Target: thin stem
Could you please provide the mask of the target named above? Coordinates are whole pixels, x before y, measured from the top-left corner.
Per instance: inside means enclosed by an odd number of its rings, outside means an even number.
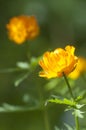
[[[47,108],[45,108],[44,113],[44,118],[45,126],[45,130],[50,130],[50,128],[48,116]]]
[[[44,120],[45,130],[50,130],[50,127],[48,115],[48,111],[46,105],[44,108],[44,104],[43,106],[44,102],[43,99],[44,101],[43,93],[40,86],[38,86],[38,91],[40,99],[41,106],[43,109],[43,114]]]
[[[75,115],[75,120],[76,126],[76,130],[79,130],[79,121],[78,116]]]
[[[71,89],[70,85],[67,78],[65,74],[63,72],[63,76],[65,80],[69,90],[71,96],[73,100],[75,100],[74,97],[74,96]]]
[[[73,100],[74,102],[75,100],[74,95],[73,95],[71,87],[65,74],[63,72],[63,76],[65,80],[69,90],[71,96]],[[80,130],[79,127],[79,120],[77,115],[76,114],[75,112],[75,120],[76,130]]]

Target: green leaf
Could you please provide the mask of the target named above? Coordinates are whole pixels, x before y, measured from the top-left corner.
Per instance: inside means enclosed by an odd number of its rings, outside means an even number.
[[[75,128],[74,128],[69,125],[65,123],[64,122],[64,126],[68,129],[65,130],[75,130]],[[59,128],[56,126],[55,125],[55,130],[64,130],[64,128]]]
[[[29,73],[29,72],[25,74],[14,82],[15,87],[18,87],[21,82],[22,82],[28,77]]]
[[[73,113],[74,115],[80,118],[84,118],[83,113],[85,113],[80,110],[76,109],[75,110]]]
[[[59,130],[61,129],[56,126],[55,127],[55,130]]]
[[[17,68],[18,67],[21,69],[29,69],[30,67],[30,65],[26,62],[17,62],[16,66],[17,64]]]
[[[61,81],[62,80],[56,79],[50,79],[52,80],[48,80],[50,81],[44,86],[47,91],[54,89]]]
[[[64,122],[64,126],[68,129],[66,130],[75,130],[75,128],[73,128],[69,125],[65,123]]]
[[[35,58],[37,57],[32,57],[30,60],[30,69],[33,70],[37,67],[40,57]]]
[[[83,96],[79,96],[74,100],[77,102],[83,99]]]
[[[76,107],[76,102],[75,102],[72,100],[71,100],[64,98],[63,100],[59,99],[55,98],[57,99],[49,99],[48,102],[57,103],[58,104],[62,104],[74,107]]]
[[[83,107],[84,106],[86,105],[84,104],[80,105],[82,104],[76,104],[76,108],[79,109]]]
[[[24,111],[30,111],[35,110],[39,108],[39,106],[40,105],[36,104],[33,106],[28,107],[30,106],[19,106],[11,105],[7,103],[3,103],[1,107],[0,105],[0,112],[11,112]]]
[[[21,71],[21,69],[19,68],[6,68],[8,69],[4,69],[0,70],[0,73],[12,73],[17,71]]]

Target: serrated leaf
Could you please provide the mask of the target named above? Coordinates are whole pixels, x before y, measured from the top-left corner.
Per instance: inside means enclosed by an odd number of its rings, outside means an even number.
[[[80,105],[82,104],[78,104],[76,105],[77,109],[83,108],[82,107],[86,105],[84,104]]]
[[[49,99],[48,102],[57,103],[58,104],[62,104],[74,107],[76,106],[76,102],[75,102],[72,100],[71,100],[64,98],[63,100],[59,99]]]
[[[82,98],[83,100],[83,96],[79,96],[74,100],[77,102],[81,100]]]
[[[73,113],[74,115],[80,118],[84,118],[83,113],[85,113],[80,110],[75,109],[75,111]]]

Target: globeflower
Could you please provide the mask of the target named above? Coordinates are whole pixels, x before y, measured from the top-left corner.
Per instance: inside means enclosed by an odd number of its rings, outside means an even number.
[[[82,57],[80,57],[79,56],[78,61],[76,68],[73,70],[75,71],[73,71],[69,74],[69,78],[73,79],[77,79],[78,78],[85,72],[86,72],[86,59]]]
[[[8,33],[9,39],[13,41],[17,44],[21,44],[25,42],[27,40],[31,40],[35,38],[39,33],[39,28],[36,18],[33,16],[27,16],[21,15],[23,16],[19,16],[11,18],[9,22],[6,26],[6,27],[8,31]]]
[[[75,47],[68,45],[64,48],[66,49],[58,48],[53,51],[49,52],[48,51],[44,53],[43,58],[39,61],[39,65],[42,67],[43,71],[42,70],[39,74],[40,77],[53,78],[58,77],[62,77],[64,72],[65,75],[67,75],[75,69],[73,68],[75,68],[78,61],[78,60],[77,56],[74,55]]]

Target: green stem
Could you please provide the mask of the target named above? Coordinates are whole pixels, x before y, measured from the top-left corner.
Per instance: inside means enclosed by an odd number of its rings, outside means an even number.
[[[45,130],[50,130],[50,127],[49,122],[47,109],[45,107],[44,114],[44,118],[45,126]]]
[[[71,96],[74,101],[75,99],[71,89],[70,85],[67,78],[65,74],[63,72],[63,76],[65,80],[69,90]]]
[[[71,96],[73,100],[74,102],[75,100],[74,95],[73,95],[71,87],[65,74],[63,72],[63,76],[65,80],[69,90]],[[75,120],[76,130],[80,130],[79,127],[79,120],[77,115],[76,114],[75,112]]]
[[[79,127],[79,120],[77,115],[75,115],[75,121],[76,125],[75,123],[76,127],[76,130],[80,130]]]
[[[38,91],[40,99],[41,108],[43,108],[43,114],[44,120],[45,130],[50,130],[50,127],[48,115],[48,111],[45,105],[45,108],[44,105],[44,100],[43,93],[41,89],[40,84],[38,87]]]

